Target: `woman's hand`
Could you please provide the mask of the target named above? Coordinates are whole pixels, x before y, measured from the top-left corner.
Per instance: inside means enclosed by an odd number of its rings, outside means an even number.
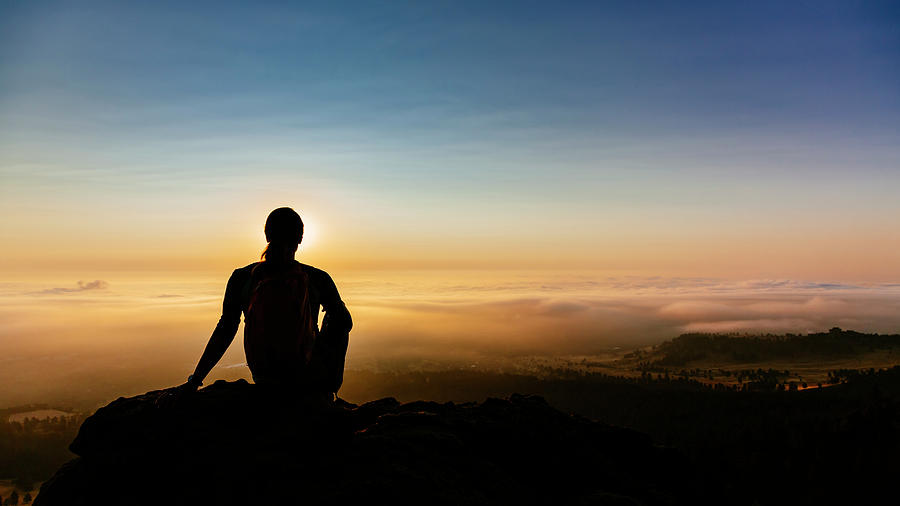
[[[164,390],[157,399],[155,403],[158,408],[168,409],[177,405],[195,393],[202,384],[194,381],[189,377],[188,381],[181,385]]]

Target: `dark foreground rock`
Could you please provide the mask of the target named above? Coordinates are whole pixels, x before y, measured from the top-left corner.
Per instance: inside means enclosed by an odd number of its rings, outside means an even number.
[[[174,403],[163,402],[166,390],[111,402],[85,421],[70,449],[78,455],[41,487],[35,506],[127,504],[132,505],[195,504],[414,504],[418,505],[499,504],[696,504],[685,459],[676,451],[654,445],[647,435],[556,411],[540,397],[514,395],[507,400],[489,399],[482,403],[446,404],[418,401],[402,405],[390,397],[358,406],[345,403],[327,407],[282,391],[267,390],[247,382],[218,382]]]

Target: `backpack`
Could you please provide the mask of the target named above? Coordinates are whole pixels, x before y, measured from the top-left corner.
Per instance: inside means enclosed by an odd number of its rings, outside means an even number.
[[[284,381],[301,380],[309,376],[309,367],[317,335],[317,312],[310,307],[308,275],[297,262],[284,266],[277,266],[261,262],[251,270],[249,300],[245,316],[244,345],[248,365],[255,380],[263,379]]]

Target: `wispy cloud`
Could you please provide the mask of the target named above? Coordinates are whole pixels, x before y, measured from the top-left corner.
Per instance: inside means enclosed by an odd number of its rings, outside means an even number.
[[[89,281],[91,282],[78,281],[76,287],[54,287],[31,293],[38,295],[51,295],[83,292],[97,290],[104,290],[109,287],[109,283],[103,280],[99,280]]]

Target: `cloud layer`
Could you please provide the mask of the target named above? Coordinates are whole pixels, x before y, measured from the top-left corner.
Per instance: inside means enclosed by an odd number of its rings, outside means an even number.
[[[435,357],[546,354],[556,355],[601,353],[612,348],[653,344],[686,332],[756,332],[801,333],[821,331],[836,326],[871,332],[900,333],[900,291],[895,284],[872,285],[784,280],[729,281],[695,278],[624,277],[596,279],[522,281],[499,283],[455,283],[416,286],[406,285],[388,289],[371,285],[351,286],[355,296],[350,302],[358,323],[356,350],[363,356]]]
[[[725,281],[699,278],[512,276],[489,280],[482,275],[380,276],[375,280],[335,278],[355,321],[347,364],[353,368],[439,367],[458,364],[502,365],[523,357],[581,355],[609,352],[612,348],[655,344],[684,332],[817,332],[834,326],[868,332],[900,333],[900,286],[893,284],[868,285],[780,280]],[[114,285],[98,279],[71,287],[46,288],[33,284],[0,284],[0,384],[13,385],[0,405],[32,401],[59,390],[73,374],[93,374],[100,381],[115,369],[136,393],[181,381],[191,372],[220,314],[223,280],[202,282],[127,282],[116,279]],[[246,373],[245,368],[226,366],[245,362],[240,332],[211,379]]]

